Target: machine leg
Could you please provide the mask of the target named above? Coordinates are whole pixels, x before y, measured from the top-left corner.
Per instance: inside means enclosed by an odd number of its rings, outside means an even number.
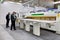
[[[60,34],[60,23],[58,23],[60,22],[56,23],[56,33],[59,34]]]
[[[33,34],[39,36],[40,36],[40,24],[38,23],[33,23]]]
[[[30,27],[28,23],[27,25],[26,23],[25,30],[29,32],[30,31]]]
[[[30,30],[30,22],[29,21],[25,21],[25,30],[29,32]]]
[[[60,31],[56,31],[57,34],[60,34]]]
[[[20,28],[23,29],[24,29],[24,24],[22,19],[20,22]]]

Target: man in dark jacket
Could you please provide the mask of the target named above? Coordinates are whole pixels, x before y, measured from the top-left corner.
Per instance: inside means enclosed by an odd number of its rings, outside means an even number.
[[[10,16],[10,11],[6,16],[6,28],[10,27],[9,26]]]
[[[15,24],[16,18],[16,14],[15,16],[16,12],[13,12],[11,15],[11,31],[13,27],[15,31],[16,29]]]

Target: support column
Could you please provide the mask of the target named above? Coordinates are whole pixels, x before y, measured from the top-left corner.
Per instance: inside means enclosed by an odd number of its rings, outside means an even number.
[[[56,23],[56,33],[59,34],[60,34],[60,23],[58,23],[60,22]]]
[[[24,29],[24,21],[22,20],[20,20],[20,28],[23,29]]]
[[[40,36],[40,23],[36,22],[34,22],[33,25],[33,34],[39,36]]]
[[[60,34],[60,14],[59,12],[56,16],[56,33],[59,34]]]
[[[30,30],[30,21],[25,21],[25,30],[29,32]]]

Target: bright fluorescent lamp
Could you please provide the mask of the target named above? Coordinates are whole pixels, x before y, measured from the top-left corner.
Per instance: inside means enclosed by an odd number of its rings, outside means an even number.
[[[8,2],[4,2],[3,4],[8,4]]]
[[[15,3],[13,2],[9,1],[11,2],[8,3]]]
[[[16,4],[20,4],[22,3],[18,3]]]
[[[60,2],[60,1],[56,1],[58,2],[53,2],[53,4],[59,4]]]
[[[5,1],[4,4],[11,3],[15,3],[10,1]]]

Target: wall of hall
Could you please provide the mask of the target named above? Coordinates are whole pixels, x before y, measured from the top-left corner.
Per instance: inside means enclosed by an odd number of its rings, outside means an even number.
[[[3,4],[0,5],[0,7],[1,9],[0,9],[0,24],[5,24],[6,23],[6,20],[5,17],[6,17],[6,15],[9,12],[12,13],[14,11],[18,13],[21,15],[25,14],[25,15],[29,15],[29,13],[28,13],[30,10],[33,10],[33,8],[25,7],[21,3],[15,3],[15,2],[4,2]],[[28,13],[28,14],[27,13]]]
[[[9,12],[13,13],[11,12],[16,11],[18,14],[21,9],[22,11],[22,5],[20,4],[12,3],[4,2],[4,3],[0,5],[0,9],[1,7],[0,12],[0,24],[5,24],[6,22],[5,18],[7,13]]]

